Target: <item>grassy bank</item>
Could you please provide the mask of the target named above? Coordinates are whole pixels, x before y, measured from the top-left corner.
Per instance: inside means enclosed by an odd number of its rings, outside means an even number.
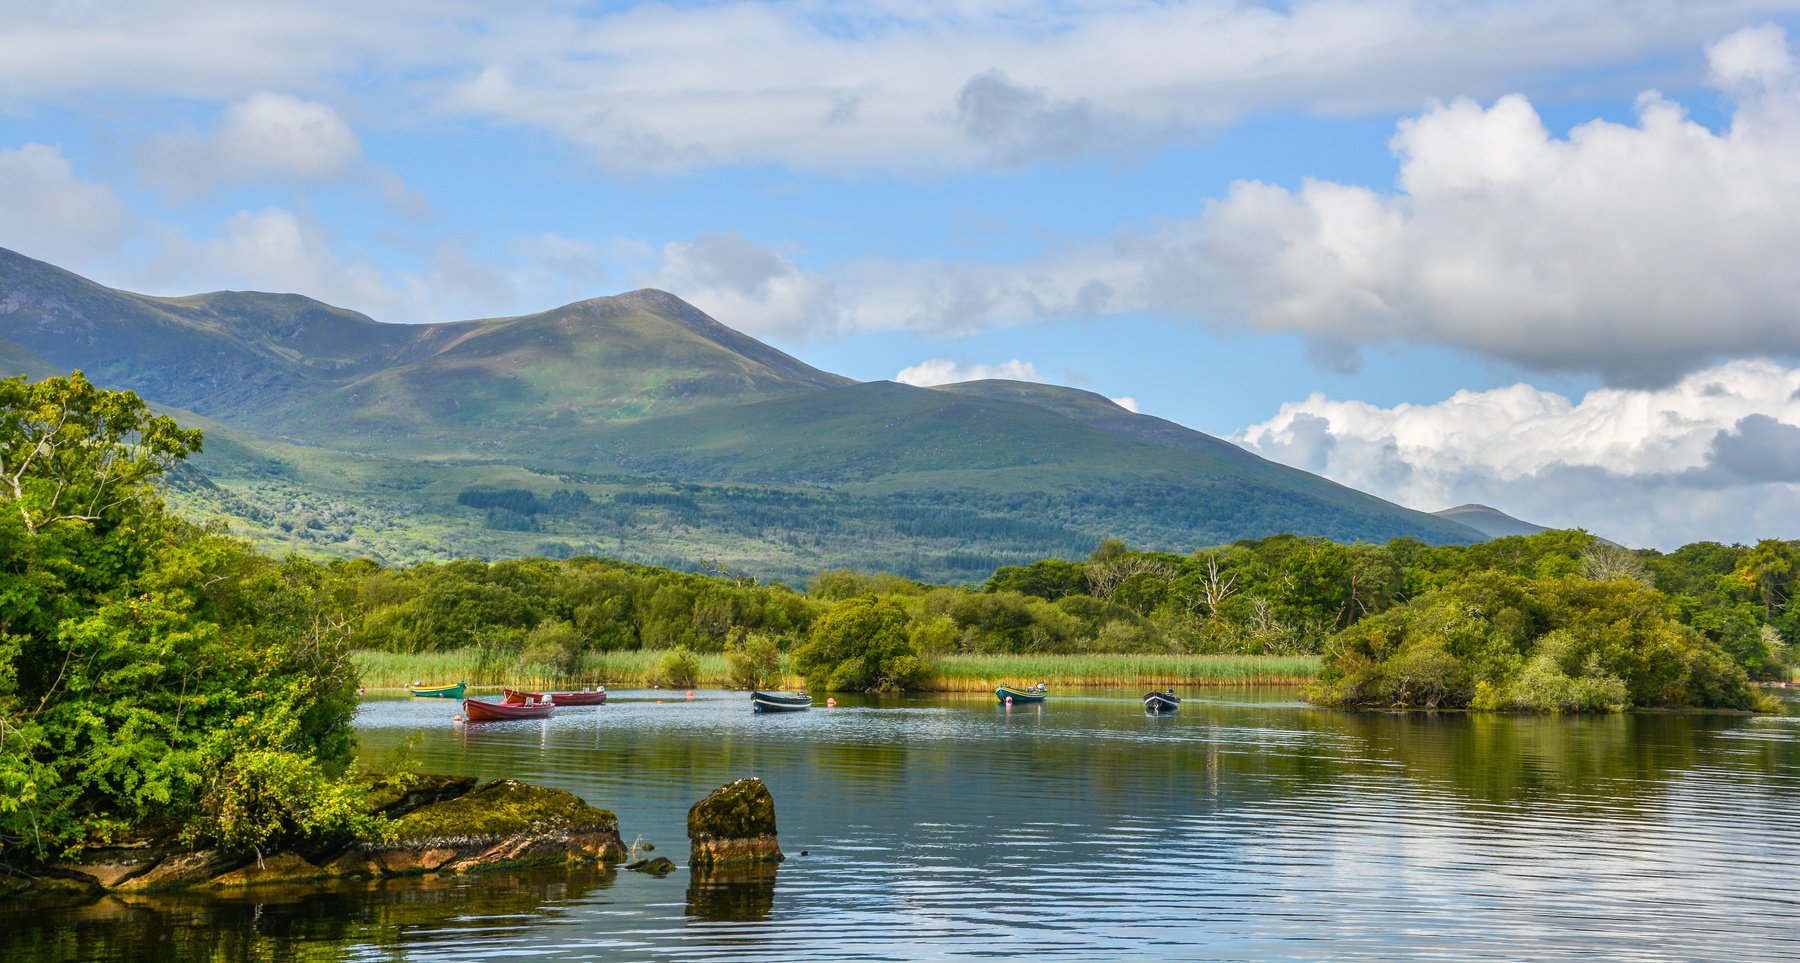
[[[1043,681],[1054,687],[1130,688],[1281,684],[1300,684],[1314,679],[1320,667],[1315,656],[1082,654],[1078,655],[951,655],[936,660],[928,688],[935,691],[989,691],[1002,682],[1021,684]],[[642,651],[584,654],[572,673],[560,673],[542,665],[523,665],[487,650],[473,648],[427,653],[396,653],[362,650],[352,656],[367,687],[398,688],[415,681],[433,684],[463,681],[479,686],[505,685],[535,689],[603,684],[616,687],[646,687],[656,680],[657,667],[666,652]],[[723,654],[700,654],[699,686],[709,688],[729,687],[730,668]],[[784,655],[785,688],[801,685]]]

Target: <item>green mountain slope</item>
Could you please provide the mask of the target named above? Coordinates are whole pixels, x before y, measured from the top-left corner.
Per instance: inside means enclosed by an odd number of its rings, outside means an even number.
[[[81,366],[99,384],[130,388],[208,429],[207,450],[171,484],[171,496],[192,516],[223,516],[258,541],[320,555],[366,554],[386,561],[588,552],[686,568],[708,559],[761,575],[794,579],[831,566],[886,569],[937,582],[980,579],[996,565],[1086,553],[1101,537],[1123,537],[1135,546],[1177,551],[1282,532],[1382,541],[1404,534],[1435,543],[1481,540],[1475,529],[1397,506],[1281,465],[1168,421],[1135,415],[1088,391],[998,380],[928,389],[883,382],[861,384],[811,367],[733,330],[664,292],[640,291],[516,317],[423,325],[390,325],[297,296],[229,292],[159,299],[106,288],[42,263],[0,250],[0,366],[34,375]]]

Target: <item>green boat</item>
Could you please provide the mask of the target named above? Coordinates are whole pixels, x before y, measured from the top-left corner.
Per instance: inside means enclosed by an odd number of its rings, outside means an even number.
[[[1001,684],[995,691],[998,702],[1005,703],[1009,701],[1016,703],[1040,703],[1046,701],[1048,694],[1046,690],[1041,686],[1034,688],[1029,687],[1017,688]]]
[[[463,699],[466,682],[459,682],[453,685],[439,686],[427,686],[416,683],[409,684],[407,688],[412,695],[418,697],[426,697],[456,699]]]

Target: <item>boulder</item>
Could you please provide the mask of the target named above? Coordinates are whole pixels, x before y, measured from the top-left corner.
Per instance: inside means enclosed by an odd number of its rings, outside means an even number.
[[[784,858],[778,844],[773,797],[759,778],[739,779],[714,791],[691,808],[688,817],[688,834],[690,841],[690,866],[699,867],[740,863],[779,862]]]
[[[454,798],[418,808],[396,820],[394,841],[361,844],[359,856],[381,875],[400,875],[427,872],[466,872],[491,868],[541,864],[622,861],[626,855],[615,814],[591,806],[566,791],[531,785],[503,778]]]

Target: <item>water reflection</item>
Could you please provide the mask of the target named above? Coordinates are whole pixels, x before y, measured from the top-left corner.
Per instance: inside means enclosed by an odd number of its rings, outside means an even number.
[[[776,863],[760,863],[747,866],[700,868],[691,870],[687,893],[686,913],[696,919],[723,922],[746,922],[766,919],[773,908],[778,867]]]
[[[27,948],[119,959],[137,939],[178,932],[197,956],[336,945],[346,956],[515,954],[577,959],[604,950],[637,959],[944,958],[1025,944],[1039,957],[1591,957],[1630,952],[1650,958],[1723,959],[1800,955],[1792,920],[1800,905],[1784,880],[1800,855],[1790,816],[1800,802],[1800,718],[1652,714],[1590,718],[1330,712],[1298,704],[1291,690],[1188,692],[1179,715],[1146,717],[1139,692],[1073,695],[1007,709],[988,696],[858,700],[802,713],[755,717],[740,693],[715,693],[659,704],[652,693],[611,693],[607,707],[534,722],[455,727],[445,710],[404,700],[369,700],[358,715],[365,753],[380,757],[421,731],[412,756],[421,770],[523,778],[567,789],[617,813],[627,842],[640,838],[679,858],[688,806],[731,778],[761,776],[774,792],[784,850],[812,854],[744,876],[601,877],[583,889],[482,909],[453,884],[442,899],[384,887],[272,902],[261,913],[166,902],[112,917],[24,927]],[[0,918],[0,955],[11,960],[8,925]],[[339,902],[312,912],[307,899]]]

